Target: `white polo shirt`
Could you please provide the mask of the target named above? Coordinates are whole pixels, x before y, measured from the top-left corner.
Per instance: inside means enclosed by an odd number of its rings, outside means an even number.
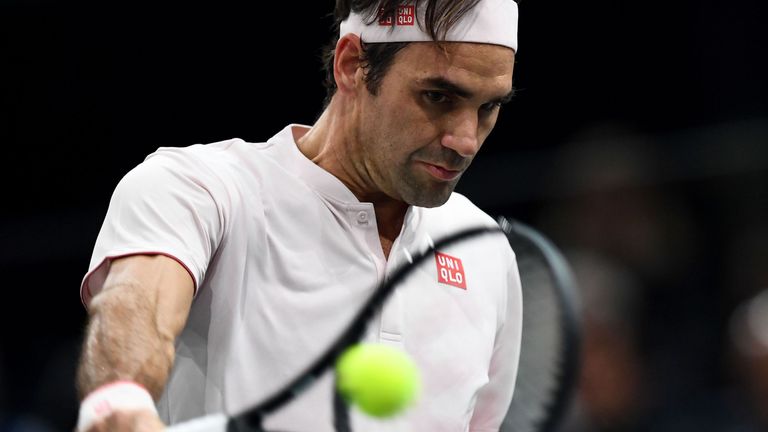
[[[338,179],[306,158],[295,144],[291,129],[301,125],[290,125],[265,143],[248,143],[238,139],[183,148],[160,148],[125,176],[115,190],[80,292],[86,305],[102,286],[111,258],[133,254],[160,253],[176,259],[191,273],[197,287],[188,322],[176,344],[176,362],[158,408],[164,420],[171,424],[210,413],[236,413],[269,396],[298,374],[337,337],[378,283],[417,252],[426,249],[431,242],[465,227],[493,226],[496,222],[456,192],[439,208],[409,207],[401,232],[386,260],[381,248],[373,204],[359,201]],[[411,355],[422,374],[422,393],[417,403],[396,419],[379,422],[352,410],[354,431],[497,431],[511,399],[517,369],[521,336],[522,303],[519,278],[513,253],[503,235],[485,235],[447,248],[422,265],[387,301],[381,314],[370,323],[367,340],[399,346]],[[332,374],[328,375],[264,423],[267,428],[296,431],[332,431]]]

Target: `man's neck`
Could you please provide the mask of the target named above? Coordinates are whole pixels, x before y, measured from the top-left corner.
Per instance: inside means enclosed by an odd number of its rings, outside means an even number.
[[[361,185],[365,182],[357,181],[357,173],[351,171],[350,164],[343,156],[348,154],[348,138],[351,134],[346,131],[344,124],[326,110],[311,129],[294,128],[292,132],[299,149],[307,158],[336,177],[346,185],[359,201],[372,203],[374,207],[379,235],[385,256],[388,257],[391,246],[401,231],[405,215],[408,209],[408,204],[394,199],[379,191],[366,191]]]
[[[378,232],[384,256],[388,259],[391,248],[394,242],[401,232],[408,206],[404,203],[396,203],[399,205],[387,204],[379,204],[373,203],[376,216]]]

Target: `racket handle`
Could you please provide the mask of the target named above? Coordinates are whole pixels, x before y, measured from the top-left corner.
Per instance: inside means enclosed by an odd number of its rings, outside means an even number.
[[[166,432],[226,432],[227,428],[228,418],[225,414],[215,414],[197,418],[181,423],[166,428]]]

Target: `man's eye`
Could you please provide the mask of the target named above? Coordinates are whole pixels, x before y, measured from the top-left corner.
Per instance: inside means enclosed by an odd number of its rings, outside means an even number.
[[[449,102],[449,98],[445,94],[437,92],[429,91],[424,92],[424,97],[430,102],[436,104],[441,104]]]
[[[481,105],[481,110],[487,112],[491,112],[497,108],[501,108],[502,103],[498,102],[490,102],[485,104]]]

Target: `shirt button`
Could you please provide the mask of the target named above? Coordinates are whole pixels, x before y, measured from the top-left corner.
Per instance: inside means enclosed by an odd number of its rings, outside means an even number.
[[[368,223],[368,216],[367,212],[363,211],[360,211],[357,215],[357,223],[363,225]]]

